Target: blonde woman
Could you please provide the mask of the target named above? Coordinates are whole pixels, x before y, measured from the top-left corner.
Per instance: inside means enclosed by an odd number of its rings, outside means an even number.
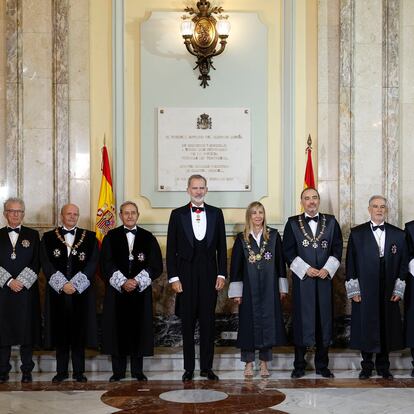
[[[281,300],[286,296],[288,288],[285,265],[283,258],[281,238],[277,230],[267,227],[264,206],[259,202],[252,202],[246,209],[245,230],[237,235],[232,253],[230,277],[229,298],[239,305],[239,325],[237,345],[241,350],[241,360],[246,363],[244,374],[246,378],[254,376],[253,365],[255,358],[255,351],[259,350],[260,370],[261,377],[268,377],[269,373],[267,363],[272,360],[272,347],[286,344],[286,338],[282,314]]]

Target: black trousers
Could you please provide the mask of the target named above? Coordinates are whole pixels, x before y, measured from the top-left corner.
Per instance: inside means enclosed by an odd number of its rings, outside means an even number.
[[[113,374],[123,377],[125,376],[127,363],[127,355],[111,355],[112,367]],[[131,376],[134,377],[139,373],[142,373],[143,369],[143,357],[136,354],[130,354],[131,370]]]
[[[20,356],[22,364],[21,364],[20,368],[23,373],[30,373],[33,369],[35,365],[32,358],[32,345],[20,345]],[[0,346],[0,375],[5,375],[9,373],[11,368],[10,362],[11,352],[11,346]]]
[[[69,357],[71,356],[73,371],[73,375],[79,375],[84,373],[85,369],[85,350],[83,346],[75,345],[61,345],[56,347],[57,373],[67,375],[68,373]]]
[[[329,363],[329,357],[328,355],[329,347],[323,344],[323,339],[321,323],[321,317],[319,308],[318,303],[319,303],[318,296],[317,284],[315,284],[316,305],[315,314],[315,345],[316,347],[314,361],[316,371],[317,370],[321,370],[327,368]],[[294,369],[306,369],[306,363],[305,356],[309,347],[299,346],[295,346],[295,350]]]
[[[377,371],[386,369],[388,370],[390,366],[388,349],[386,337],[385,318],[385,305],[384,301],[386,300],[385,293],[385,262],[383,256],[380,259],[380,275],[379,292],[380,332],[380,347],[381,349],[379,353],[376,353],[375,360],[375,368]],[[373,356],[373,352],[366,352],[361,349],[361,355],[362,359],[361,364],[362,369],[372,370],[374,367]]]
[[[215,319],[216,296],[217,294],[213,284],[213,293],[210,281],[211,275],[208,274],[208,268],[207,245],[206,237],[200,241],[194,237],[194,248],[191,266],[191,278],[190,285],[183,289],[190,289],[191,293],[191,301],[187,303],[187,307],[180,310],[180,314],[182,326],[184,362],[184,369],[187,371],[193,371],[195,367],[195,331],[197,319],[199,323],[200,343],[200,370],[208,370],[212,368],[214,355]]]

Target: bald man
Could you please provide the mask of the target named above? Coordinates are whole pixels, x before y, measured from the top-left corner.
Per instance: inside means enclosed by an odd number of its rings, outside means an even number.
[[[73,379],[78,382],[86,382],[85,372],[85,347],[97,347],[97,340],[95,298],[92,286],[98,261],[98,247],[95,233],[78,227],[79,209],[75,204],[65,204],[61,210],[61,220],[62,226],[45,233],[42,240],[40,254],[42,267],[47,280],[45,300],[45,347],[56,348],[57,373],[51,381],[57,383],[63,381],[69,377],[68,370],[69,359],[71,355],[73,370]]]

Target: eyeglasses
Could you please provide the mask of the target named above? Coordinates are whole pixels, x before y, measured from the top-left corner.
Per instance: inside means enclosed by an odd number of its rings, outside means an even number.
[[[24,210],[18,210],[8,209],[4,211],[11,214],[23,214],[24,212]]]

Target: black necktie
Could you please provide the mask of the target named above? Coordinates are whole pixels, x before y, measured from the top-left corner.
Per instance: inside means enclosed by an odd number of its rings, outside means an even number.
[[[203,211],[205,210],[204,207],[196,207],[192,206],[192,212],[198,212],[198,213]]]
[[[61,231],[64,237],[66,234],[70,234],[75,235],[75,229],[69,230],[65,230],[67,229],[62,228],[63,229]]]
[[[129,232],[135,235],[137,231],[136,228],[132,229],[124,228],[124,230],[125,234],[129,233]]]
[[[311,217],[309,216],[305,216],[305,219],[308,224],[311,220],[312,221],[318,222],[318,216]]]
[[[374,232],[378,229],[381,229],[379,230],[384,231],[385,229],[385,225],[376,225],[378,226],[372,225],[372,229]]]
[[[7,229],[9,233],[12,232],[16,232],[18,235],[20,231],[20,228],[12,228],[8,227]]]

